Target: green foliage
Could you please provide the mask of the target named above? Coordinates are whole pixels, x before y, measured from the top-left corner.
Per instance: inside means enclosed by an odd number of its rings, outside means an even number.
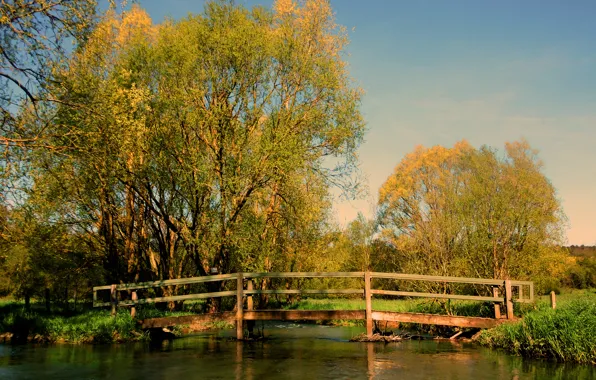
[[[596,331],[596,295],[592,297],[574,300],[561,304],[554,310],[544,306],[534,311],[528,312],[520,322],[503,324],[495,328],[483,332],[479,338],[479,342],[490,347],[503,348],[519,355],[534,357],[552,358],[561,361],[566,361],[596,364],[596,335],[592,332]]]
[[[596,257],[587,257],[583,258],[577,258],[575,264],[569,267],[565,274],[566,274],[564,281],[565,285],[573,288],[580,289],[596,288]]]
[[[87,343],[108,343],[148,339],[147,335],[142,332],[126,310],[121,311],[113,318],[108,310],[91,310],[73,315],[65,314],[47,314],[40,310],[27,311],[22,304],[10,303],[0,306],[0,332],[12,334],[12,341],[17,342],[25,342],[30,339],[37,341],[52,342]]]
[[[349,77],[342,53],[347,42],[344,29],[336,24],[328,1],[311,0],[297,4],[276,3],[273,10],[258,7],[247,9],[227,1],[207,2],[203,13],[157,25],[137,5],[121,15],[109,11],[66,65],[57,68],[49,92],[60,104],[39,111],[53,122],[45,124],[44,145],[60,148],[52,151],[38,150],[31,155],[31,202],[46,206],[48,220],[68,225],[69,231],[86,242],[88,249],[101,252],[107,282],[178,278],[205,274],[214,266],[224,273],[240,270],[292,270],[329,269],[336,265],[326,249],[331,240],[329,186],[337,186],[352,195],[351,175],[357,168],[355,151],[362,139],[365,127],[359,110],[361,93]],[[34,113],[28,114],[31,125],[41,122]],[[162,290],[167,295],[182,289],[168,288]]]
[[[487,278],[535,279],[539,276],[545,277],[544,281],[537,281],[537,291],[549,286],[546,280],[560,277],[571,260],[561,247],[565,218],[554,188],[542,171],[542,165],[535,152],[526,141],[506,144],[506,156],[502,157],[497,151],[488,147],[476,149],[464,141],[451,148],[437,146],[430,148],[419,147],[404,158],[379,191],[379,223],[382,236],[400,252],[401,268],[406,273]],[[447,291],[451,286],[441,287],[440,291]]]

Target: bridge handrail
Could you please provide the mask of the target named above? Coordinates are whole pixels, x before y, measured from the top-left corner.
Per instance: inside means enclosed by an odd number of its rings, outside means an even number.
[[[235,273],[167,280],[99,286],[93,288],[94,307],[112,306],[116,304],[123,306],[132,306],[142,304],[234,296],[238,295],[237,290],[231,291],[224,291],[137,299],[135,290],[148,288],[234,280],[241,281],[262,278],[366,278],[367,272],[256,272],[252,273]],[[423,275],[396,273],[368,272],[369,279],[375,278],[414,281],[423,281],[461,283],[498,287],[506,285],[506,280]],[[381,295],[451,299],[505,303],[507,301],[494,292],[493,297],[452,294],[432,293],[370,289],[371,294]],[[254,289],[242,290],[243,295],[248,296],[262,294],[355,294],[366,295],[365,289]],[[534,302],[533,281],[509,281],[511,287],[518,287],[518,296],[517,302]],[[111,302],[97,302],[97,292],[101,290],[111,290]],[[133,299],[120,301],[115,298],[117,292],[124,290],[133,291]],[[524,298],[522,288],[529,286],[529,298]]]

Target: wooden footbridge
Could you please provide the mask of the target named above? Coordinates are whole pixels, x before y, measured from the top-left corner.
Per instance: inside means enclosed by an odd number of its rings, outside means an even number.
[[[136,315],[136,305],[153,303],[227,297],[236,297],[235,311],[176,317],[146,319],[138,322],[146,329],[210,321],[225,321],[236,322],[237,338],[244,339],[244,321],[271,320],[365,320],[367,335],[373,335],[373,321],[389,321],[477,328],[490,328],[506,320],[514,320],[513,309],[514,302],[534,302],[534,282],[509,280],[434,276],[394,273],[364,272],[286,272],[284,273],[236,273],[168,280],[136,283],[104,285],[93,288],[94,307],[111,307],[114,315],[117,307],[127,306],[131,307],[131,315]],[[448,299],[465,300],[494,303],[495,317],[489,318],[413,313],[372,310],[372,296],[420,297],[434,299]],[[328,294],[359,295],[365,298],[365,310],[254,310],[252,297],[256,295],[325,295]],[[371,285],[374,279],[466,284],[472,285],[471,289],[482,289],[488,296],[440,293],[430,293],[376,289]],[[254,282],[268,279],[270,285],[272,279],[295,279],[298,278],[342,278],[363,279],[363,287],[356,289],[254,289]],[[236,282],[236,290],[208,292],[148,298],[138,298],[137,290],[196,284],[231,281]],[[98,292],[105,292],[109,290],[109,302],[100,302]],[[505,313],[500,313],[503,305]]]

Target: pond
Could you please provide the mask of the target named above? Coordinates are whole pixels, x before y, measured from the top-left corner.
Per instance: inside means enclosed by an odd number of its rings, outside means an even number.
[[[396,379],[596,379],[596,366],[561,364],[544,361],[524,359],[468,343],[426,340],[391,343],[350,343],[348,339],[362,332],[362,328],[334,327],[311,325],[271,323],[265,326],[266,340],[249,342],[237,342],[233,340],[234,331],[209,332],[158,344],[141,343],[114,345],[26,345],[20,346],[0,345],[0,379],[164,379],[181,380],[204,379]]]

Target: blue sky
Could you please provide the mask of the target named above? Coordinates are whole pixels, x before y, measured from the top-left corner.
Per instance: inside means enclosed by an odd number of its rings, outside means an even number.
[[[344,223],[354,218],[359,211],[371,216],[379,188],[403,156],[420,144],[452,146],[457,140],[466,139],[475,146],[486,145],[503,148],[505,142],[525,138],[538,150],[545,165],[545,173],[557,189],[569,221],[568,244],[596,244],[596,55],[596,1],[505,1],[457,1],[330,0],[339,22],[351,31],[347,59],[352,77],[365,91],[362,108],[369,130],[360,151],[361,168],[367,179],[369,194],[368,199],[334,204],[338,221]],[[180,18],[191,12],[201,12],[204,1],[182,0],[140,0],[140,5],[147,10],[155,22],[161,22],[165,16]],[[272,0],[237,0],[236,3],[250,7],[256,4],[271,6]]]

